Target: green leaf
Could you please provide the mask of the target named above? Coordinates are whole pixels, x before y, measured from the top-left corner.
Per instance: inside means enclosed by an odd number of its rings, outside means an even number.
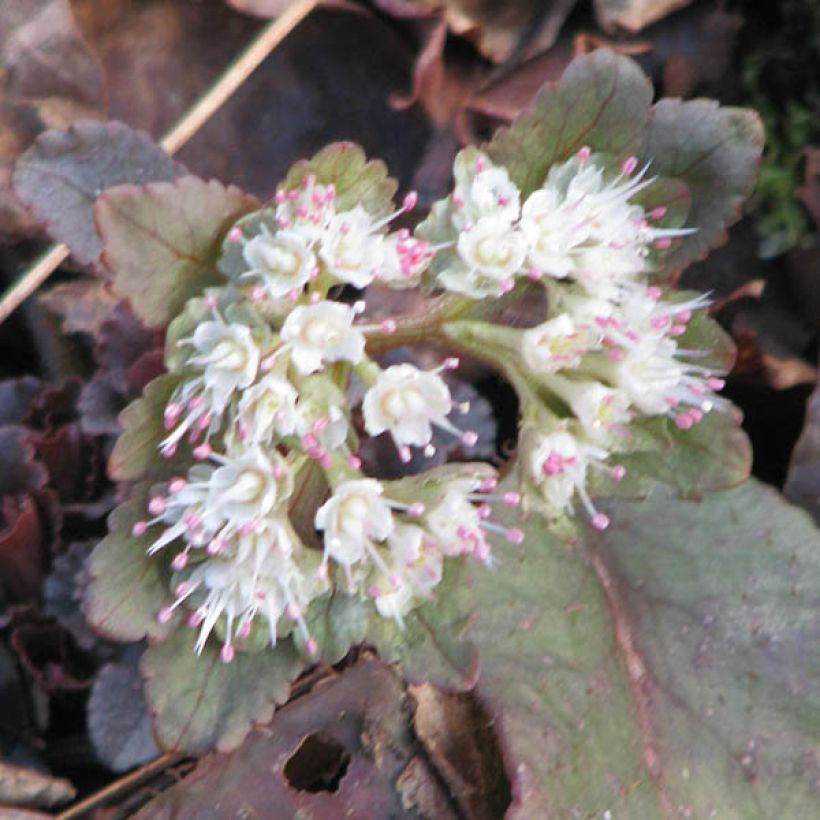
[[[168,634],[171,625],[159,623],[156,616],[160,609],[168,603],[170,594],[166,569],[161,559],[148,557],[147,551],[155,536],[149,531],[141,537],[133,536],[132,531],[133,523],[146,518],[148,488],[144,486],[137,490],[132,498],[113,512],[108,521],[109,534],[95,548],[89,560],[90,583],[87,588],[84,603],[84,612],[89,621],[100,634],[122,641],[137,641],[146,637],[161,638]]]
[[[353,595],[345,595],[337,590],[311,603],[307,616],[308,629],[318,648],[318,659],[325,663],[336,664],[346,656],[352,646],[362,643],[365,639],[368,623],[374,616],[374,608],[372,602]]]
[[[45,227],[51,238],[68,245],[75,259],[83,266],[98,266],[102,246],[94,222],[94,203],[102,190],[125,183],[143,184],[155,180],[172,180],[186,173],[185,167],[174,161],[146,133],[134,130],[119,122],[89,122],[78,122],[66,130],[53,129],[41,134],[35,142],[16,162],[14,177],[15,193]]]
[[[738,218],[741,207],[756,180],[763,142],[762,127],[757,113],[735,108],[720,108],[715,101],[662,100],[650,108],[652,88],[635,62],[604,49],[574,59],[557,85],[543,89],[531,110],[520,115],[510,127],[499,132],[486,149],[493,162],[505,165],[525,196],[541,185],[550,167],[571,157],[582,145],[623,160],[632,153],[650,164],[652,176],[668,178],[658,182],[658,192],[640,197],[648,205],[665,205],[670,213],[659,223],[666,228],[679,222],[680,212],[691,206],[686,224],[697,232],[677,241],[663,260],[662,274],[667,278],[724,241],[726,227]]]
[[[404,677],[414,682],[429,682],[439,686],[457,689],[469,689],[474,685],[479,673],[477,656],[474,646],[465,638],[471,618],[471,596],[468,587],[468,570],[463,559],[446,561],[443,580],[435,589],[435,599],[410,612],[405,618],[404,628],[399,627],[393,620],[380,617],[375,612],[367,630],[367,640],[375,645],[381,657],[388,662],[398,662]]]
[[[465,638],[470,616],[470,594],[467,582],[468,574],[464,560],[446,562],[443,581],[436,589],[435,600],[421,606],[407,614],[402,625],[379,615],[372,601],[362,597],[333,593],[313,603],[307,617],[309,632],[318,645],[318,657],[324,662],[332,664],[339,662],[353,646],[364,642],[375,646],[384,661],[398,663],[404,677],[412,681],[430,681],[441,686],[457,689],[468,689],[473,686],[478,675],[477,658],[474,648]]]
[[[623,159],[639,150],[652,96],[652,86],[640,69],[633,61],[604,49],[574,59],[567,68],[558,84],[542,89],[532,109],[519,116],[511,126],[498,132],[486,149],[492,161],[506,166],[512,179],[526,196],[541,185],[550,167],[567,159],[587,144],[596,152],[606,152]]]
[[[114,290],[119,296],[129,299],[136,315],[149,327],[164,327],[181,310],[188,299],[202,293],[205,288],[225,281],[216,264],[224,234],[237,219],[259,205],[256,200],[235,187],[188,176],[172,183],[162,182],[139,186],[127,185],[108,190],[99,198],[96,208],[97,226],[104,245],[103,262],[114,277]]]
[[[244,283],[240,277],[249,270],[249,266],[243,255],[244,243],[233,241],[229,236],[223,240],[220,256],[217,263],[219,271],[238,285],[247,284],[247,279]],[[241,230],[243,237],[252,238],[261,233],[263,224],[271,234],[275,234],[279,229],[275,219],[275,208],[264,208],[248,214],[237,221],[236,226]]]
[[[172,463],[162,458],[159,451],[159,444],[168,434],[164,427],[164,408],[180,381],[177,375],[165,374],[151,381],[146,387],[142,396],[131,403],[120,413],[119,420],[123,431],[116,443],[108,464],[109,475],[116,481],[133,481],[148,477],[159,479],[180,472],[179,462],[191,461],[190,446],[184,441],[180,443],[179,455]]]
[[[820,739],[820,534],[803,512],[788,505],[775,491],[751,481],[739,488],[711,495],[701,503],[678,501],[659,488],[646,502],[610,504],[611,527],[601,535],[587,529],[586,543],[565,544],[534,516],[526,525],[528,537],[520,547],[498,547],[499,568],[475,575],[479,615],[471,635],[479,650],[482,672],[477,692],[490,710],[512,782],[514,817],[638,817],[803,818],[816,814],[817,786],[816,757]]]
[[[740,427],[740,413],[732,407],[725,411],[715,410],[704,415],[703,419],[688,430],[681,430],[667,417],[644,418],[632,423],[629,428],[634,437],[632,445],[637,449],[631,453],[617,456],[617,460],[627,468],[627,474],[634,473],[669,484],[683,497],[696,498],[705,493],[737,486],[748,478],[751,467],[751,448],[747,437]]]
[[[286,176],[284,187],[290,190],[299,187],[308,175],[315,174],[318,183],[323,185],[334,184],[336,189],[336,211],[345,211],[360,205],[373,216],[385,216],[393,210],[392,200],[398,184],[388,176],[386,165],[380,160],[368,161],[362,148],[352,142],[339,142],[328,145],[309,160],[304,160],[294,165]]]
[[[739,218],[743,203],[750,193],[757,177],[764,137],[760,118],[755,112],[734,108],[720,108],[715,101],[699,99],[685,102],[678,100],[661,100],[653,107],[640,154],[646,160],[651,160],[653,173],[680,179],[687,185],[692,200],[687,225],[698,230],[672,249],[665,261],[665,270],[669,272],[681,270],[693,261],[704,258],[709,251],[726,241],[726,227]]]
[[[238,652],[231,663],[222,663],[219,646],[209,640],[200,656],[194,653],[195,630],[178,629],[164,642],[149,647],[141,660],[141,669],[146,681],[147,697],[154,716],[156,737],[163,748],[197,754],[216,748],[222,751],[234,749],[241,743],[254,724],[271,720],[275,706],[288,700],[291,683],[303,670],[303,661],[290,640],[279,641],[275,649],[254,654]]]

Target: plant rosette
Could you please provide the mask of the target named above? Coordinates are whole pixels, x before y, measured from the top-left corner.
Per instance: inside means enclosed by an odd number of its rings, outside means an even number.
[[[688,115],[684,104],[651,106],[651,90],[634,63],[605,51],[573,61],[560,84],[544,89],[532,108],[483,148],[467,147],[456,156],[452,191],[412,230],[406,228],[418,201],[412,191],[394,206],[395,185],[382,165],[348,142],[332,145],[292,169],[269,202],[261,204],[210,183],[195,242],[167,273],[156,268],[160,238],[145,240],[158,203],[170,220],[201,185],[191,179],[106,190],[97,203],[97,222],[114,285],[148,327],[166,327],[166,370],[122,416],[123,432],[110,461],[113,477],[136,484],[130,501],[111,516],[110,533],[94,553],[87,609],[91,621],[114,638],[152,640],[144,665],[159,725],[180,702],[159,690],[173,675],[203,675],[199,692],[209,704],[172,742],[193,749],[236,745],[249,725],[287,695],[287,683],[312,662],[339,660],[353,643],[370,643],[407,673],[466,687],[474,685],[477,665],[466,634],[475,605],[469,573],[493,576],[516,552],[534,518],[555,533],[605,532],[611,519],[600,498],[640,496],[662,481],[686,497],[739,484],[748,473],[748,452],[734,408],[719,395],[732,360],[732,346],[707,314],[709,295],[676,292],[673,284],[680,269],[719,243],[753,184],[760,148],[759,124],[748,112],[709,107],[688,143],[679,133]],[[386,436],[403,462],[434,455],[433,431],[445,431],[469,454],[478,436],[462,422],[469,408],[453,399],[452,380],[465,356],[482,360],[511,385],[520,405],[520,430],[514,462],[498,471],[484,463],[447,464],[390,482],[367,472],[358,453],[363,437]],[[423,292],[425,311],[374,320],[368,307],[369,285]],[[436,366],[384,357],[422,344],[441,355]],[[532,319],[524,329],[501,323],[510,304],[527,309]]]

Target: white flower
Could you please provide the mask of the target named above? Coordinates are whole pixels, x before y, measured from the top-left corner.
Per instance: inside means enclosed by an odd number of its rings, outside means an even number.
[[[554,376],[547,380],[547,384],[567,403],[579,422],[585,434],[592,440],[603,444],[608,442],[613,438],[613,434],[623,433],[625,426],[631,421],[630,400],[625,391],[611,388],[596,381],[578,381]]]
[[[561,370],[577,367],[585,356],[597,343],[596,337],[587,329],[577,327],[571,316],[564,313],[524,332],[521,337],[521,352],[525,363],[534,373],[554,373]]]
[[[397,522],[394,531],[388,538],[392,562],[390,577],[382,577],[367,590],[373,597],[377,610],[383,617],[392,618],[403,627],[403,617],[417,602],[417,598],[431,598],[433,589],[441,582],[443,569],[443,555],[428,539],[423,529],[416,525]]]
[[[270,644],[276,646],[280,621],[284,615],[298,623],[308,649],[311,643],[302,614],[312,599],[323,593],[327,585],[316,574],[309,553],[294,542],[287,524],[272,518],[264,527],[244,537],[219,556],[213,556],[198,564],[176,588],[176,601],[165,615],[185,601],[192,610],[188,625],[200,628],[195,649],[200,653],[220,618],[224,618],[222,659],[227,662],[234,657],[233,641],[247,639],[256,616],[260,616],[267,621]]]
[[[335,189],[333,185],[326,186],[317,184],[315,176],[311,174],[304,179],[301,189],[291,190],[279,189],[276,194],[276,220],[280,228],[289,230],[302,236],[311,244],[318,240],[335,214]]]
[[[539,434],[527,457],[530,476],[548,505],[556,514],[571,512],[573,499],[577,494],[596,529],[605,529],[609,523],[607,516],[597,511],[591,501],[586,489],[587,471],[590,466],[601,466],[608,455],[605,450],[583,443],[568,432],[560,430],[546,435]]]
[[[537,271],[556,278],[574,277],[585,286],[591,295],[608,298],[602,288],[638,275],[648,268],[648,254],[653,243],[688,234],[691,230],[666,230],[651,227],[641,206],[631,202],[632,198],[655,180],[645,179],[646,167],[632,178],[637,162],[633,157],[627,161],[621,174],[608,178],[594,159],[576,157],[551,169],[541,189],[532,193],[522,207],[521,229],[529,242],[528,261]]]
[[[438,280],[445,288],[476,298],[484,298],[488,296],[499,296],[512,289],[514,276],[520,272],[526,255],[526,244],[524,238],[518,230],[497,217],[484,217],[473,226],[460,232],[457,244],[457,256],[449,266],[439,273]]]
[[[454,207],[452,221],[457,228],[461,229],[471,226],[484,217],[494,217],[509,225],[518,219],[520,211],[520,192],[510,179],[506,168],[493,165],[485,155],[472,149],[468,149],[457,156],[454,167],[456,183],[452,198]]]
[[[224,521],[234,529],[254,521],[263,519],[289,496],[292,490],[293,478],[285,460],[274,449],[271,460],[259,446],[252,446],[233,458],[225,459],[223,464],[214,471],[209,480],[206,519]]]
[[[409,236],[409,232],[401,230],[386,236],[383,245],[384,256],[379,275],[379,280],[390,287],[396,289],[402,289],[417,286],[423,272],[427,269],[434,254],[428,242]]]
[[[572,209],[562,207],[562,195],[557,191],[548,187],[533,192],[524,204],[522,209],[521,230],[528,242],[528,262],[538,270],[554,278],[564,278],[575,272],[574,250],[588,239],[589,231],[581,216]]]
[[[217,320],[204,322],[198,325],[190,341],[197,353],[188,359],[188,364],[202,369],[202,383],[210,395],[210,402],[214,411],[221,411],[234,391],[241,390],[253,383],[257,373],[259,362],[259,351],[248,326],[237,324],[228,324]]]
[[[484,217],[468,230],[462,231],[457,242],[457,250],[462,259],[470,269],[481,276],[498,281],[502,281],[513,276],[521,269],[526,253],[524,236],[497,217]]]
[[[364,422],[366,431],[372,435],[378,435],[386,430],[390,432],[397,446],[409,445],[422,447],[430,443],[432,436],[431,423],[452,431],[453,427],[446,417],[452,407],[450,392],[444,381],[437,373],[423,371],[410,364],[402,364],[389,367],[380,373],[375,383],[367,392],[363,401]]]
[[[381,484],[373,479],[343,481],[335,490],[333,494],[318,510],[315,517],[316,528],[324,531],[325,556],[344,566],[348,571],[354,564],[364,561],[367,557],[374,558],[375,550],[373,542],[382,542],[393,532],[394,524],[390,506],[382,497],[383,489]]]
[[[443,569],[443,555],[436,545],[430,541],[423,529],[417,525],[397,522],[394,531],[388,539],[390,550],[397,573],[412,590],[414,595],[427,598],[431,597],[432,591],[441,581]]]
[[[148,510],[157,516],[153,523],[170,524],[148,548],[149,555],[159,551],[178,539],[183,539],[185,550],[207,548],[208,553],[220,553],[236,535],[247,535],[261,526],[290,496],[293,486],[293,478],[286,460],[275,451],[269,456],[255,445],[232,456],[212,456],[221,466],[195,465],[189,471],[187,479],[178,478],[170,482],[166,496],[158,495],[151,499]]]
[[[625,392],[635,406],[647,415],[671,415],[682,430],[690,427],[715,407],[724,407],[728,404],[711,392],[722,388],[723,380],[714,371],[678,358],[680,354],[674,341],[661,335],[645,334],[640,339],[625,346],[620,359],[609,363],[609,371],[616,386]]]
[[[403,617],[415,604],[412,588],[406,584],[401,584],[395,589],[388,587],[386,592],[380,588],[374,598],[374,603],[380,615],[385,618],[389,618],[397,621],[403,627]]]
[[[331,397],[329,401],[323,405],[321,413],[317,414],[318,405],[313,401],[303,402],[301,398],[297,406],[297,414],[296,432],[303,438],[312,436],[316,440],[316,445],[326,452],[331,452],[343,446],[347,438],[349,426],[348,418],[342,408],[344,403],[336,404],[330,403]]]
[[[158,446],[165,457],[173,456],[181,440],[189,431],[192,444],[204,433],[206,449],[208,438],[219,429],[223,412],[234,394],[253,383],[259,367],[260,353],[249,327],[237,324],[227,324],[220,319],[200,323],[192,337],[181,342],[194,347],[195,353],[187,358],[186,365],[201,371],[180,384],[164,409],[165,429],[172,431]]]
[[[633,253],[634,248],[627,247],[620,250],[615,250],[603,245],[580,249],[574,258],[575,264],[574,280],[581,284],[591,297],[616,301],[620,298],[623,286],[634,281],[635,276],[643,272],[645,265],[644,256],[641,252]]]
[[[283,230],[272,235],[263,223],[261,232],[247,243],[243,249],[243,257],[250,267],[242,278],[254,277],[260,280],[262,289],[273,299],[279,299],[294,291],[299,292],[309,280],[316,266],[316,258],[306,237],[292,230]]]
[[[445,556],[472,554],[484,562],[489,555],[490,549],[483,531],[479,510],[467,497],[476,490],[476,482],[469,480],[452,480],[447,484],[443,497],[425,516],[425,522],[438,547]]]
[[[331,276],[359,288],[363,288],[370,284],[381,267],[384,258],[383,235],[374,232],[378,227],[366,210],[358,206],[352,210],[337,214],[330,222],[321,238],[319,254]]]
[[[297,369],[305,375],[322,369],[323,363],[346,360],[356,364],[362,359],[365,343],[363,332],[352,326],[356,313],[346,304],[324,301],[314,305],[295,307],[282,325],[281,338],[292,348],[291,358]]]
[[[296,429],[297,423],[296,405],[298,393],[291,383],[285,378],[275,373],[268,373],[253,386],[244,391],[239,402],[237,417],[240,438],[251,443],[269,443],[274,435],[285,436],[291,435]]]

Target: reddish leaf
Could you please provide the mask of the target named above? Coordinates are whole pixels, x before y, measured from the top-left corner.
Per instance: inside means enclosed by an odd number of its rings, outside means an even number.
[[[77,649],[70,634],[57,625],[44,623],[27,623],[14,628],[11,638],[11,645],[17,653],[22,665],[41,689],[47,693],[81,691],[91,686],[94,672],[93,664],[87,656]]]
[[[44,554],[44,529],[40,519],[40,513],[32,498],[28,496],[17,498],[5,495],[0,503],[0,519],[2,523],[0,530],[0,575],[4,589],[14,600],[31,600],[37,596],[43,576]]]

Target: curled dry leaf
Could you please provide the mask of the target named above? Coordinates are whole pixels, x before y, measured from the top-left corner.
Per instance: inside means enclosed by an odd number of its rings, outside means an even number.
[[[399,17],[416,17],[438,14],[442,15],[451,31],[474,42],[482,55],[499,64],[514,55],[523,59],[545,50],[552,46],[563,23],[578,0],[561,0],[547,4],[532,0],[517,0],[502,3],[486,0],[376,0],[378,6]]]
[[[69,0],[16,0],[0,5],[0,234],[22,235],[36,233],[37,224],[14,194],[12,187],[13,163],[43,129],[54,127],[65,127],[77,119],[96,116],[103,96],[103,78],[101,68],[83,40],[75,24]]]

